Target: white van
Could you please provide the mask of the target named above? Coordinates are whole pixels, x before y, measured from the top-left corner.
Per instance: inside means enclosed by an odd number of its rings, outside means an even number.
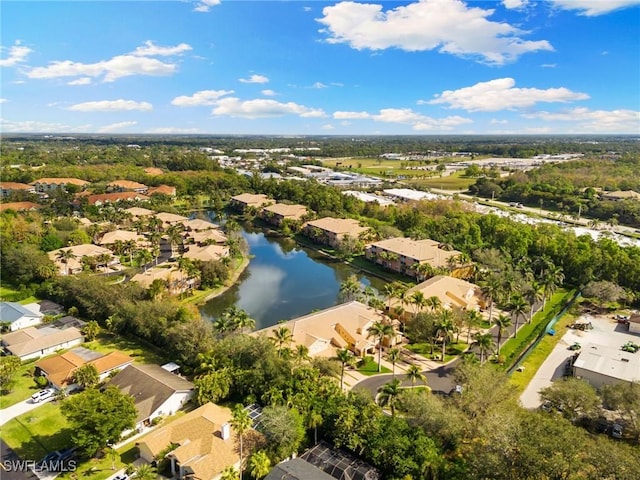
[[[55,390],[50,388],[38,392],[32,395],[31,398],[32,403],[38,403],[48,399],[53,398],[55,394]]]

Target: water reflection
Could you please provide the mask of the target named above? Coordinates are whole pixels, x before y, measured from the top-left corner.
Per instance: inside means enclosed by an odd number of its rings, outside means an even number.
[[[264,328],[275,324],[282,320],[286,320],[340,303],[339,292],[340,284],[352,274],[356,274],[362,283],[380,289],[385,282],[375,277],[369,277],[340,262],[333,262],[317,252],[299,247],[295,241],[287,238],[267,236],[262,231],[245,227],[242,233],[249,246],[252,257],[249,266],[235,285],[222,295],[211,300],[200,309],[203,317],[212,319],[218,316],[225,308],[234,305],[247,311],[251,317],[255,319],[257,328]]]

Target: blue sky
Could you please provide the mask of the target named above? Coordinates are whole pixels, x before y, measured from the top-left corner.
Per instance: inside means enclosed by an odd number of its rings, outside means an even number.
[[[640,0],[507,0],[499,1],[419,0],[408,2],[361,2],[200,0],[196,1],[111,1],[63,2],[3,1],[1,7],[1,132],[98,133],[273,134],[277,135],[436,134],[477,134],[640,133]]]

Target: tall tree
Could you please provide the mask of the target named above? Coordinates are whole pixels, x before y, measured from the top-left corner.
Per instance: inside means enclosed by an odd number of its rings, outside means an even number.
[[[336,354],[337,358],[341,363],[340,387],[342,391],[344,384],[344,373],[346,366],[353,364],[354,360],[354,356],[350,350],[346,348],[337,350]]]
[[[492,351],[495,345],[493,339],[492,333],[483,333],[479,332],[474,335],[475,344],[478,348],[480,352],[480,363],[484,365],[486,354]]]
[[[68,267],[69,261],[77,258],[77,257],[70,248],[66,248],[68,249],[61,249],[56,255],[56,259],[61,261],[65,266],[65,275],[69,275]]]
[[[522,295],[518,294],[512,298],[510,307],[511,313],[515,322],[515,326],[514,337],[517,337],[519,325],[519,320],[521,316],[525,317],[527,312],[530,308],[529,305]]]
[[[378,402],[380,406],[389,406],[392,416],[395,416],[395,406],[399,396],[400,396],[401,392],[400,384],[402,383],[397,379],[393,379],[392,381],[386,384],[381,387],[378,396]]]
[[[249,459],[248,465],[250,474],[254,479],[259,480],[265,477],[269,472],[271,468],[271,462],[266,452],[261,450],[253,453]]]
[[[392,365],[392,371],[393,379],[395,379],[395,369],[396,363],[400,360],[402,356],[401,354],[401,350],[395,347],[390,349],[387,353],[387,359]]]
[[[381,370],[381,364],[382,358],[383,344],[385,339],[392,338],[396,333],[392,325],[388,323],[381,321],[377,321],[368,328],[368,336],[373,337],[377,339],[378,353],[378,372],[382,371]]]
[[[247,432],[252,426],[252,422],[247,410],[241,404],[237,404],[235,408],[233,409],[232,414],[231,426],[235,431],[238,437],[239,444],[240,464],[240,480],[242,480],[243,473],[244,453],[244,437]]]
[[[426,383],[426,376],[422,373],[417,365],[410,365],[406,372],[406,377],[411,380],[412,388],[415,387],[415,384],[418,380]]]
[[[499,356],[501,346],[501,342],[504,334],[508,332],[508,329],[512,324],[511,318],[507,315],[501,314],[496,319],[494,324],[498,327],[497,338],[497,353]]]
[[[276,346],[278,351],[278,355],[281,356],[283,349],[288,347],[293,339],[293,336],[290,330],[285,326],[281,326],[272,330],[272,337],[269,338],[274,342]]]
[[[99,381],[99,374],[96,368],[93,364],[87,363],[77,368],[73,373],[73,379],[74,383],[78,384],[82,389],[91,388],[97,385]]]

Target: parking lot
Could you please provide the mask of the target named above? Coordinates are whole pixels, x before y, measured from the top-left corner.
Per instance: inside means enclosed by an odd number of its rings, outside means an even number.
[[[569,349],[576,341],[583,347],[589,343],[607,346],[620,349],[626,342],[640,343],[640,335],[628,333],[628,326],[618,322],[610,316],[582,315],[576,322],[591,323],[592,329],[583,331],[570,328],[563,336],[552,352],[543,363],[519,399],[525,408],[534,409],[540,407],[541,401],[538,393],[540,389],[551,385],[552,381],[563,377],[567,362],[576,352]]]

